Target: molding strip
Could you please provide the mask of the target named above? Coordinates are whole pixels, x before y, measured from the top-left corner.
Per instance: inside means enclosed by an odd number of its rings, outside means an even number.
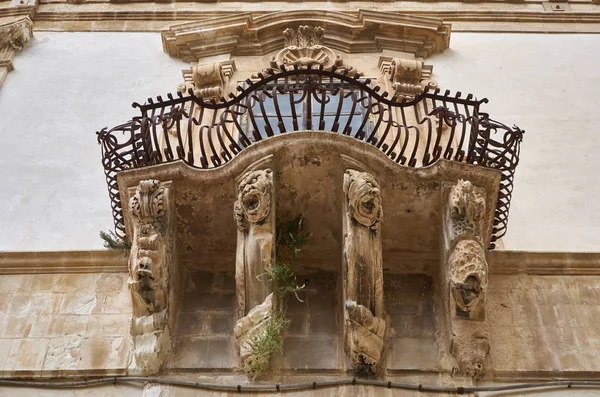
[[[493,251],[489,252],[490,274],[497,274],[512,275],[516,274],[537,275],[600,275],[600,253],[581,253],[547,252],[509,251]]]
[[[110,250],[92,251],[64,251],[42,252],[0,252],[0,275],[13,274],[33,274],[56,273],[126,273],[128,270],[126,255],[120,251]]]

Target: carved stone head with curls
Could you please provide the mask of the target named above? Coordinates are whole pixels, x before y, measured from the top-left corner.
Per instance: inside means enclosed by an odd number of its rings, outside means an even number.
[[[380,189],[379,185],[371,174],[354,170],[347,170],[345,180],[345,191],[347,195],[350,215],[359,223],[374,230],[378,229],[383,216],[382,209]]]
[[[252,171],[245,174],[240,183],[238,191],[238,196],[234,206],[234,214],[238,229],[243,230],[247,228],[251,224],[255,224],[260,223],[266,219],[270,213],[271,205],[272,169],[262,170]]]

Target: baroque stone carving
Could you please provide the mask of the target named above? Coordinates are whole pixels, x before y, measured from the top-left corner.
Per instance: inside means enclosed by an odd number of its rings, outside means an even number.
[[[238,320],[234,327],[234,332],[241,360],[245,368],[249,368],[252,360],[254,359],[253,354],[253,345],[256,341],[265,336],[265,328],[267,324],[267,320],[272,316],[272,294],[269,294],[263,303],[251,309],[246,316]]]
[[[327,46],[333,50],[347,53],[370,52],[374,49],[405,52],[424,58],[448,48],[450,36],[450,25],[439,19],[364,9],[354,13],[324,10],[304,10],[278,11],[258,16],[251,13],[240,13],[172,26],[161,32],[164,50],[170,55],[186,62],[197,62],[199,58],[225,54],[236,56],[260,56],[280,49],[282,41],[281,32],[287,28],[302,25],[327,27]]]
[[[451,253],[448,263],[451,293],[458,308],[464,312],[470,312],[475,310],[479,305],[484,303],[488,280],[488,268],[482,244],[473,240],[467,239],[459,242]]]
[[[345,329],[346,351],[357,374],[363,375],[375,373],[381,356],[386,324],[383,318],[383,287],[380,224],[383,212],[379,185],[372,175],[354,170],[347,170],[344,176],[345,212],[343,225],[345,238],[344,247],[344,267]]]
[[[359,374],[368,375],[375,371],[376,366],[380,359],[384,344],[384,339],[386,323],[383,319],[373,316],[372,312],[364,306],[360,305],[353,301],[348,300],[345,305],[348,318],[347,322],[346,345],[349,349],[351,357],[351,361],[356,364],[356,369]]]
[[[357,73],[355,69],[344,65],[342,56],[336,53],[328,47],[324,45],[324,29],[319,26],[300,25],[298,29],[287,28],[283,32],[285,48],[277,53],[271,60],[270,65],[272,69],[279,69],[281,65],[288,67],[296,66],[301,68],[305,68],[309,65],[321,65],[324,69],[329,70],[335,66],[337,70],[341,71],[346,70],[348,74],[353,75]],[[262,74],[268,74],[268,70],[263,70]]]
[[[482,377],[485,372],[485,362],[489,349],[487,326],[485,319],[485,299],[488,282],[488,269],[483,241],[483,227],[485,215],[485,191],[466,180],[459,180],[450,190],[445,211],[444,244],[445,269],[443,273],[446,280],[445,290],[446,290],[449,324],[452,337],[450,351],[457,363],[452,372],[457,376]]]
[[[168,210],[168,188],[162,183],[156,180],[143,180],[137,186],[135,194],[129,201],[129,211],[133,224],[133,239],[129,262],[129,285],[132,293],[133,309],[130,331],[133,338],[134,350],[130,371],[139,374],[153,374],[159,371],[170,343],[170,334],[168,324],[170,283],[172,279],[169,273],[170,257],[170,238],[167,230],[169,217]]]
[[[462,234],[470,234],[482,239],[483,233],[483,222],[485,214],[485,202],[483,189],[475,187],[470,181],[461,179],[452,188],[449,195],[448,206],[447,210],[449,216],[450,238],[453,239]]]
[[[379,67],[382,75],[387,76],[391,84],[391,90],[395,95],[400,96],[412,97],[423,92],[427,86],[431,91],[438,87],[437,83],[431,77],[433,66],[427,65],[420,61],[398,58],[384,57],[380,57],[379,62]]]
[[[235,62],[231,60],[214,63],[208,63],[195,65],[188,69],[182,71],[184,82],[177,87],[178,92],[186,93],[191,89],[195,96],[205,99],[219,99],[227,93],[230,80],[236,70]]]
[[[238,299],[238,318],[243,317],[248,310],[262,303],[268,293],[268,288],[265,282],[256,278],[264,273],[266,268],[270,265],[273,254],[275,233],[274,210],[272,203],[273,189],[273,175],[271,169],[251,171],[243,176],[238,187],[238,195],[234,207],[234,216],[238,230],[236,261],[236,280]]]

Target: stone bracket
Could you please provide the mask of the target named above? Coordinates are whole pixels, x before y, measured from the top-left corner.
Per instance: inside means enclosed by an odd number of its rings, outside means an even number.
[[[378,63],[379,68],[382,75],[387,77],[390,83],[391,91],[397,96],[412,97],[423,92],[426,86],[431,90],[435,90],[438,86],[437,82],[431,79],[432,76],[433,66],[424,64],[424,62],[412,59],[396,58],[381,56]]]
[[[483,242],[486,190],[474,186],[470,181],[460,180],[450,188],[444,212],[442,230],[442,258],[441,275],[443,295],[445,302],[447,321],[449,328],[449,351],[457,362],[453,370],[453,375],[479,378],[485,374],[485,363],[489,350],[487,323],[485,321],[485,298],[488,282],[488,267],[485,247]]]
[[[195,96],[205,99],[219,99],[227,94],[229,89],[229,84],[233,75],[237,69],[234,60],[227,60],[214,63],[208,63],[198,64],[182,71],[184,82],[177,87],[178,91],[183,93],[187,93],[189,89],[193,90]]]
[[[343,257],[344,289],[345,347],[355,373],[365,375],[376,373],[383,349],[386,323],[383,319],[384,312],[383,301],[383,273],[381,231],[380,226],[383,217],[381,195],[379,184],[371,174],[348,168],[344,175],[344,209],[343,228],[344,240]]]
[[[174,220],[174,201],[171,197],[171,182],[161,182],[157,180],[141,180],[136,188],[130,189],[129,210],[129,222],[133,229],[132,244],[129,261],[129,286],[132,294],[133,312],[130,329],[134,347],[133,355],[128,369],[130,374],[143,375],[158,374],[171,345],[170,339],[171,329],[174,320],[179,280],[179,274],[175,257],[174,238],[175,233]]]

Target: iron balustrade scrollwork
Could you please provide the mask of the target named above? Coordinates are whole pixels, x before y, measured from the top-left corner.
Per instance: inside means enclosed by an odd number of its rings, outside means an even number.
[[[179,160],[198,168],[214,168],[227,163],[243,150],[256,142],[275,135],[306,130],[328,131],[344,134],[372,145],[398,164],[411,167],[425,167],[441,158],[500,170],[502,174],[490,249],[495,247],[494,242],[506,233],[515,170],[519,160],[520,143],[524,132],[516,126],[512,128],[489,118],[488,114],[480,111],[480,107],[487,99],[477,100],[470,94],[463,98],[462,94],[427,90],[410,98],[391,96],[377,87],[371,87],[371,81],[335,68],[325,70],[319,66],[303,68],[280,65],[280,70],[268,69],[254,80],[249,79],[237,89],[240,93],[218,100],[204,100],[191,92],[148,99],[146,104],[133,104],[142,114],[124,124],[97,132],[98,141],[102,147],[102,157],[117,235],[124,236],[125,230],[116,174],[123,170]]]

